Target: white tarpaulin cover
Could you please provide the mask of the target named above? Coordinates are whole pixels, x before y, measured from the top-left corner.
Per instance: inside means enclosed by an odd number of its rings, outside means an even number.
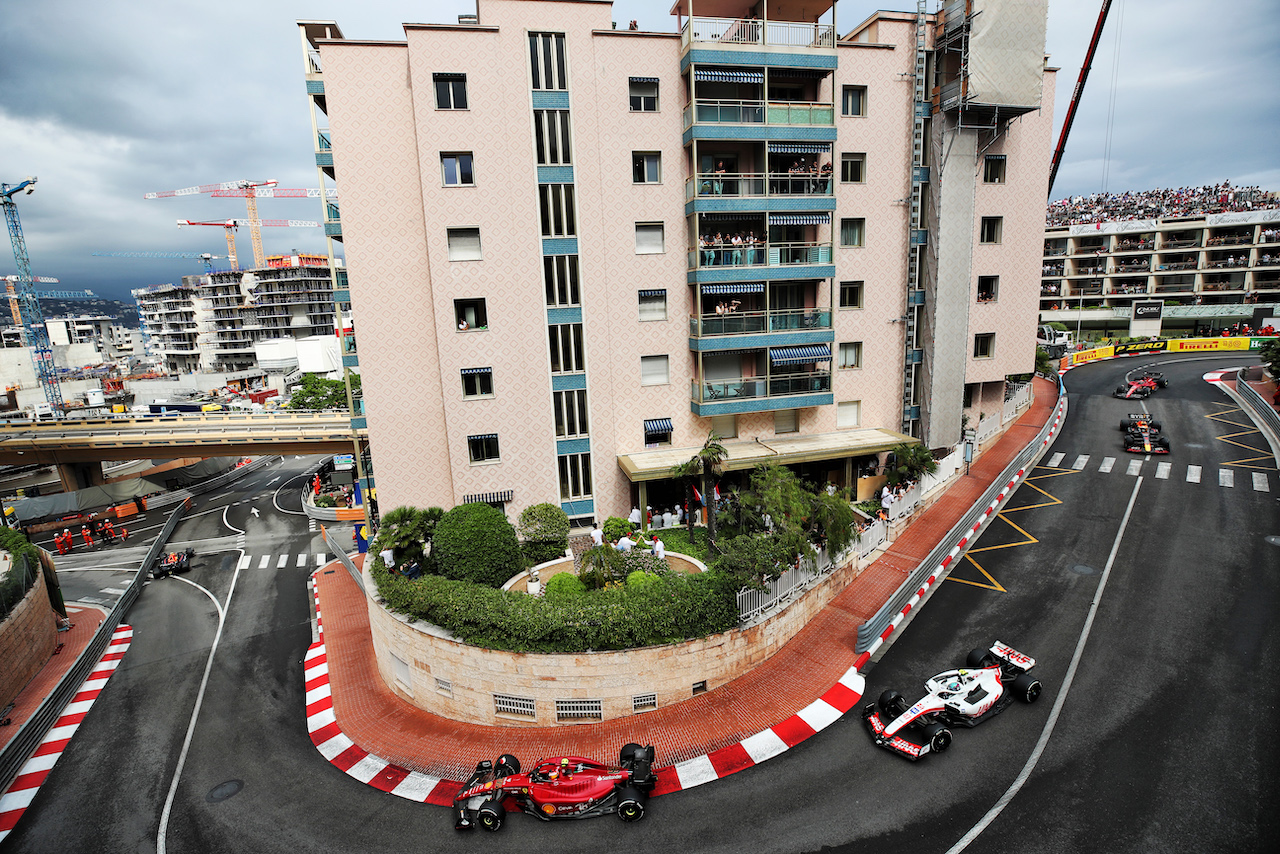
[[[1047,0],[974,0],[969,43],[969,76],[967,102],[978,104],[1038,108],[1040,104],[1047,23]]]

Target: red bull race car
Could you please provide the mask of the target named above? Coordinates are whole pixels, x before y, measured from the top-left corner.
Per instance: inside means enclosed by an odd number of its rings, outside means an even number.
[[[1041,683],[1027,672],[1035,666],[1035,660],[997,640],[988,650],[977,648],[968,654],[966,667],[941,673],[926,681],[927,695],[911,706],[898,691],[886,690],[877,701],[864,707],[863,716],[874,743],[914,761],[927,754],[944,752],[952,742],[951,727],[962,726],[971,728],[999,714],[1016,699],[1028,704],[1036,701],[1042,690]]]
[[[188,548],[182,551],[172,552],[162,555],[155,565],[152,573],[154,578],[160,578],[178,573],[187,572],[191,566],[191,559],[195,554],[194,548]]]
[[[1130,399],[1135,398],[1141,399],[1148,397],[1158,389],[1168,387],[1168,382],[1162,373],[1145,371],[1142,374],[1127,380],[1125,384],[1118,386],[1113,395],[1118,398]]]
[[[627,744],[621,749],[618,766],[611,766],[580,756],[555,756],[539,760],[531,770],[522,774],[519,759],[506,753],[494,761],[482,760],[454,799],[455,830],[470,830],[477,824],[485,830],[496,831],[502,827],[507,811],[520,811],[544,820],[580,819],[612,814],[627,822],[639,821],[644,815],[648,794],[657,782],[651,768],[655,751],[652,745]]]
[[[1170,454],[1170,443],[1168,438],[1161,435],[1161,424],[1146,413],[1132,413],[1120,421],[1120,428],[1125,432],[1123,449],[1127,452],[1150,454]]]

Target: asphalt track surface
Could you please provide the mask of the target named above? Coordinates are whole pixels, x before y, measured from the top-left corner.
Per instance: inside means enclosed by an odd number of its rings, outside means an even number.
[[[448,810],[409,803],[356,782],[323,761],[304,732],[301,661],[311,639],[304,567],[259,567],[257,555],[324,551],[296,511],[296,479],[275,503],[274,492],[309,461],[290,458],[196,507],[175,538],[226,543],[243,529],[247,567],[239,551],[199,552],[189,579],[230,605],[167,820],[163,814],[219,620],[211,598],[182,580],[151,582],[127,617],[135,629],[134,645],[5,847],[5,851],[207,852],[488,851],[628,849],[725,852],[887,851],[892,852],[1233,851],[1271,849],[1280,829],[1267,797],[1280,790],[1271,721],[1280,696],[1270,665],[1280,651],[1278,553],[1263,538],[1280,533],[1280,479],[1264,441],[1224,393],[1199,379],[1208,370],[1243,362],[1236,356],[1173,360],[1143,357],[1087,366],[1066,375],[1071,408],[1059,438],[1006,507],[867,673],[867,698],[891,687],[915,699],[928,675],[961,665],[968,650],[999,638],[1035,658],[1045,692],[1034,706],[1017,703],[978,729],[959,729],[949,752],[911,763],[873,745],[856,711],[765,765],[708,785],[652,800],[645,821],[628,826],[612,818],[550,824],[514,815],[498,834],[455,834]],[[1118,419],[1142,406],[1109,396],[1122,374],[1159,360],[1171,384],[1145,402],[1172,441],[1172,455],[1150,459],[1122,452]],[[1087,622],[1091,629],[1057,714],[1054,710]],[[981,824],[1035,757],[1022,785],[987,826]],[[1252,489],[1253,471],[1266,472],[1270,492]],[[1202,466],[1201,483],[1185,481],[1188,465]],[[1234,487],[1218,486],[1222,468],[1235,472]],[[1166,478],[1155,477],[1159,462],[1171,463]]]

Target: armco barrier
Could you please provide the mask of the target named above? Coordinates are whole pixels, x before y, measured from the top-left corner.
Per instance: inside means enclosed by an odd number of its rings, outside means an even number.
[[[123,616],[139,595],[152,566],[163,552],[170,538],[189,506],[187,501],[176,507],[149,549],[133,579],[115,606],[100,625],[90,642],[58,684],[0,753],[0,792],[5,791],[85,680],[107,647]]]
[[[322,528],[325,541],[331,551],[344,565],[361,591],[366,593],[361,570],[357,568],[341,542],[337,540],[328,528]]]
[[[975,504],[935,547],[873,616],[858,628],[855,652],[865,653],[882,640],[904,615],[903,610],[916,597],[922,596],[968,542],[971,536],[1024,475],[1030,463],[1045,451],[1065,416],[1067,400],[1062,384],[1059,379],[1059,398],[1055,414],[1032,442],[1012,461]]]
[[[1274,434],[1280,436],[1280,416],[1269,402],[1265,400],[1259,392],[1245,380],[1245,369],[1241,368],[1237,374],[1236,391],[1249,406],[1255,418],[1267,424]]]

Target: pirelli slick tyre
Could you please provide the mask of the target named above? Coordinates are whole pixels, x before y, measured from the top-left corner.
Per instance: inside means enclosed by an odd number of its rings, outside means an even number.
[[[1162,428],[1161,422],[1157,421],[1150,421],[1149,427],[1152,432],[1160,432]]]
[[[625,822],[634,822],[644,818],[646,797],[643,793],[632,787],[624,787],[619,792],[618,817]]]
[[[477,822],[481,828],[492,833],[501,829],[505,818],[505,809],[501,801],[494,799],[490,799],[481,805],[477,813]]]
[[[521,766],[517,757],[509,754],[502,754],[494,761],[494,771],[495,777],[504,777],[520,773]]]
[[[1017,698],[1028,704],[1035,703],[1042,691],[1042,685],[1038,680],[1026,673],[1022,673],[1013,682],[1011,690]]]
[[[980,648],[976,648],[971,650],[966,659],[966,663],[967,667],[974,669],[984,668],[992,666],[998,661],[988,650]]]
[[[1159,377],[1157,380],[1157,386],[1161,388],[1167,388],[1169,383],[1168,384],[1168,380],[1163,377]]]
[[[1114,391],[1113,396],[1122,398],[1125,397],[1128,391],[1127,387],[1121,386],[1116,388],[1115,393]]]
[[[953,739],[951,731],[943,725],[935,723],[926,726],[921,730],[932,753],[941,753],[947,750]]]
[[[1127,431],[1131,429],[1134,425],[1134,420],[1129,418],[1125,418],[1120,420],[1120,429],[1123,431]]]
[[[882,721],[886,725],[898,717],[910,707],[907,701],[899,692],[892,690],[886,690],[879,697],[877,705]]]
[[[1156,440],[1155,445],[1166,452],[1170,452],[1170,444],[1169,440],[1165,438],[1160,439]]]

